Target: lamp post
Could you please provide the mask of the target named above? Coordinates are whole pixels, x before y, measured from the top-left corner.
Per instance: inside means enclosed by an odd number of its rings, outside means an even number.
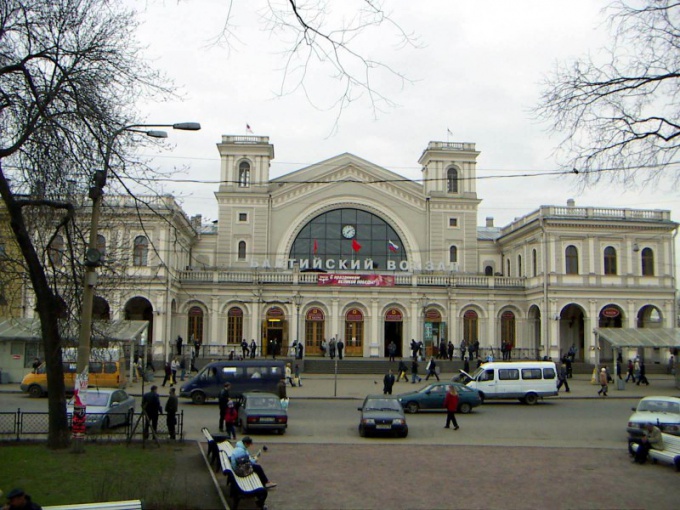
[[[107,141],[105,148],[103,169],[95,172],[93,185],[89,191],[89,198],[93,201],[89,240],[85,256],[85,272],[84,276],[81,321],[79,336],[77,363],[77,377],[74,396],[74,450],[81,451],[86,409],[85,393],[88,385],[90,348],[92,329],[92,318],[94,291],[97,280],[96,268],[101,265],[101,254],[97,249],[98,228],[101,211],[103,192],[110,166],[110,160],[114,144],[118,136],[125,132],[131,132],[140,133],[153,138],[167,138],[167,132],[149,128],[170,128],[180,130],[196,131],[201,129],[200,123],[192,122],[170,124],[135,124],[124,126],[113,132]],[[82,426],[78,429],[77,425],[82,419]]]
[[[295,340],[300,341],[300,329],[299,310],[302,303],[303,297],[298,291],[293,297],[293,300],[296,307],[296,336]],[[294,356],[297,357],[297,351]]]
[[[427,305],[429,301],[427,295],[423,294],[420,299],[420,303],[422,312],[422,339],[425,352],[423,354],[425,359],[427,356],[427,350],[426,327],[426,319]]]

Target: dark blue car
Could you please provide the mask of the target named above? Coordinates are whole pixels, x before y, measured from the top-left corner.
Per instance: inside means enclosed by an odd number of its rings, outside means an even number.
[[[444,410],[444,400],[449,386],[455,386],[459,396],[458,412],[464,414],[470,413],[472,408],[482,405],[482,400],[477,390],[469,388],[462,384],[451,382],[438,382],[428,385],[416,391],[397,395],[397,398],[405,410],[410,413],[416,413],[420,410]]]
[[[370,395],[365,398],[362,406],[357,409],[361,412],[361,417],[358,429],[360,436],[364,437],[369,435],[386,434],[405,438],[408,434],[408,427],[406,423],[404,412],[397,398],[387,395]]]

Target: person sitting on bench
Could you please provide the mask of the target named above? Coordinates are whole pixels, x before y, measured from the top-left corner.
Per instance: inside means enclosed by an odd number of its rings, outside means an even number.
[[[633,462],[643,464],[646,462],[648,455],[650,449],[660,450],[664,449],[662,435],[660,429],[649,422],[646,426],[646,433],[642,438],[634,457]]]
[[[249,457],[253,467],[253,471],[257,474],[265,488],[270,489],[275,487],[278,485],[270,481],[267,477],[262,467],[257,462],[257,457],[251,455],[249,449],[252,445],[253,441],[249,436],[245,436],[237,444],[231,456],[231,464],[233,469],[235,470],[238,463],[238,459],[244,457]]]

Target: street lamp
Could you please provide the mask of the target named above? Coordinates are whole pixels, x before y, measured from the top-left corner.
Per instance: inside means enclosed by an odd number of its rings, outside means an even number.
[[[299,310],[302,303],[303,297],[298,291],[293,297],[293,300],[296,307],[296,340],[300,343],[300,329]],[[297,351],[294,356],[297,357]]]
[[[426,326],[426,317],[427,307],[429,300],[427,296],[423,294],[420,299],[420,303],[423,316],[422,317],[422,338],[424,349],[424,354],[425,359],[427,356],[427,349]]]
[[[131,132],[140,133],[153,138],[167,138],[167,132],[160,130],[147,128],[170,128],[178,130],[196,131],[201,129],[200,124],[195,122],[187,122],[171,124],[135,124],[124,126],[113,132],[107,141],[105,149],[103,169],[95,172],[93,185],[89,191],[89,198],[93,200],[89,240],[85,256],[85,268],[80,329],[79,334],[77,365],[77,377],[74,396],[74,426],[76,421],[76,411],[84,426],[85,419],[86,401],[78,393],[87,391],[89,373],[90,342],[92,331],[92,319],[94,288],[97,282],[96,268],[101,264],[101,254],[97,249],[98,228],[104,188],[110,167],[110,160],[114,143],[118,136],[125,132]],[[74,439],[82,440],[82,433],[74,434]]]

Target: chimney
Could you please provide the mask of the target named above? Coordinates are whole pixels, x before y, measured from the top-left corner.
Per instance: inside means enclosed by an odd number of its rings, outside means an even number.
[[[199,215],[192,216],[190,220],[192,226],[196,231],[200,231],[202,223],[202,215],[198,214]]]
[[[492,217],[486,217],[486,227],[493,227],[494,225],[494,218]]]
[[[571,198],[567,200],[567,206],[570,208],[574,208],[575,206],[575,200],[572,198]]]

